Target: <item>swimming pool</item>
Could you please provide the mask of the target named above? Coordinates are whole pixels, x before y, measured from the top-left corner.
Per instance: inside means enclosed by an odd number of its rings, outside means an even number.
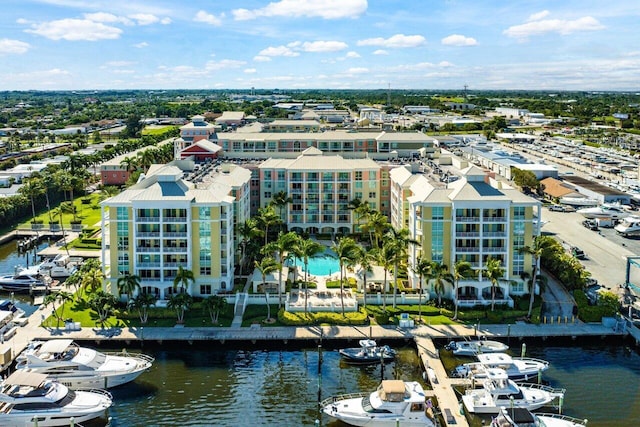
[[[325,255],[314,258],[309,258],[308,265],[309,274],[320,276],[327,276],[339,271],[339,263],[333,251],[328,250],[323,254]],[[296,258],[295,261],[295,265],[300,267],[304,272],[304,263],[302,259]]]

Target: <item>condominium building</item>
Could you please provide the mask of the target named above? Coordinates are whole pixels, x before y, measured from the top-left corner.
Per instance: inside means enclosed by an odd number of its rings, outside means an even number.
[[[374,161],[368,158],[358,159],[348,159],[338,155],[326,155],[320,150],[310,146],[294,159],[271,158],[259,165],[260,189],[260,205],[265,206],[270,203],[276,193],[283,191],[294,200],[284,208],[283,218],[291,231],[314,233],[349,233],[355,230],[355,216],[349,208],[349,202],[356,199],[369,204],[372,209],[380,209],[380,193],[381,167]]]
[[[429,155],[435,151],[434,139],[420,132],[354,132],[338,131],[332,131],[309,133],[271,133],[267,132],[225,133],[217,133],[217,144],[221,146],[225,154],[234,157],[249,156],[259,158],[265,158],[290,153],[298,153],[310,147],[314,147],[324,152],[343,153],[366,153],[372,158],[410,157],[417,155]]]
[[[153,165],[141,181],[119,194],[102,202],[102,227],[104,231],[102,262],[108,291],[118,295],[117,280],[127,274],[140,276],[143,292],[166,298],[175,292],[173,282],[180,267],[193,272],[195,280],[186,291],[192,295],[207,296],[222,290],[229,290],[233,288],[234,256],[237,244],[234,240],[234,224],[247,220],[249,209],[249,188],[250,172],[232,164],[228,170],[217,169],[212,165],[195,166],[191,161],[175,161],[167,165]]]
[[[482,277],[488,258],[499,259],[505,271],[497,290],[496,302],[510,303],[509,293],[522,294],[529,291],[522,278],[523,273],[531,274],[533,263],[531,256],[520,251],[523,247],[532,245],[534,237],[540,233],[539,221],[541,208],[540,202],[514,189],[490,180],[484,171],[474,165],[462,170],[462,178],[439,189],[418,180],[410,187],[412,194],[409,198],[409,226],[411,237],[420,242],[418,246],[411,246],[409,263],[413,271],[419,257],[445,264],[452,270],[456,262],[462,260],[468,261],[476,272],[476,277],[461,281],[457,297],[459,304],[482,305],[491,300],[491,283]],[[444,293],[454,298],[452,285]],[[415,285],[419,279],[413,272],[411,279]]]

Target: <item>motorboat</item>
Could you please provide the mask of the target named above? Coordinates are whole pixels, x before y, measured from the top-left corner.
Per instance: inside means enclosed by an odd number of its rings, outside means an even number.
[[[596,207],[590,207],[579,209],[576,211],[583,216],[588,219],[607,218],[614,220],[619,220],[630,216],[629,212],[625,211],[623,207],[618,203],[606,203],[600,205]]]
[[[14,274],[0,276],[0,289],[7,291],[18,292],[29,292],[40,287],[48,287],[51,282],[51,278],[43,275],[39,272],[37,267],[29,267],[25,268],[17,267]]]
[[[27,347],[16,359],[17,363],[16,369],[21,371],[46,374],[49,378],[59,381],[73,390],[92,388],[109,388],[118,386],[134,380],[140,375],[151,367],[154,358],[145,354],[123,352],[119,353],[104,353],[88,348],[79,346],[70,339],[54,339],[47,341],[32,341]]]
[[[487,379],[487,370],[496,368],[504,370],[507,374],[509,379],[517,381],[534,379],[549,367],[549,362],[542,360],[533,358],[521,357],[512,357],[505,353],[491,353],[487,354],[477,354],[478,362],[465,363],[455,368],[453,375],[457,377],[467,377],[477,379]]]
[[[43,374],[16,371],[3,381],[0,385],[0,425],[5,427],[42,426],[68,426],[74,423],[80,423],[99,418],[105,418],[107,409],[112,405],[112,395],[105,390],[94,390],[72,391],[67,386],[49,379]]]
[[[497,417],[493,418],[490,426],[493,427],[583,427],[587,425],[587,420],[582,420],[572,417],[560,414],[546,413],[532,413],[526,408],[501,408],[500,412]]]
[[[632,215],[622,219],[614,228],[615,231],[623,236],[640,235],[640,216]]]
[[[549,405],[556,400],[564,397],[564,389],[554,389],[550,387],[538,384],[518,385],[514,381],[509,379],[505,371],[501,369],[488,369],[486,379],[484,380],[482,388],[466,390],[462,398],[463,403],[468,412],[472,413],[495,414],[499,412],[501,407],[517,407],[532,410]]]
[[[399,425],[409,427],[435,427],[430,401],[426,401],[424,390],[418,382],[407,382],[400,380],[383,380],[375,392],[369,393],[355,393],[337,396],[326,399],[320,404],[323,412],[331,417],[353,426],[395,427]]]
[[[596,199],[584,197],[576,197],[566,196],[560,198],[559,201],[561,204],[574,206],[591,207],[599,205],[601,203]]]
[[[44,275],[48,275],[52,278],[67,278],[77,271],[77,269],[79,262],[72,260],[71,257],[65,254],[57,254],[54,258],[44,261],[38,265],[39,272]]]
[[[478,340],[452,341],[444,348],[453,352],[454,355],[459,356],[475,356],[484,353],[502,353],[508,350],[509,346],[498,341],[483,339]]]
[[[382,346],[378,346],[375,340],[369,339],[364,339],[359,341],[360,348],[348,348],[339,350],[340,354],[345,361],[351,363],[368,364],[393,361],[397,352],[386,345]]]

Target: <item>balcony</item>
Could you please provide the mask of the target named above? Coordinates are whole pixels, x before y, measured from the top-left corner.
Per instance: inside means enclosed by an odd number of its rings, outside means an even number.
[[[136,218],[136,222],[142,223],[159,222],[160,222],[160,218],[159,216],[157,217],[138,217]]]
[[[456,218],[456,222],[480,222],[480,217],[478,216],[473,216],[469,217],[463,216],[457,216]]]
[[[461,253],[467,253],[478,252],[480,251],[480,247],[478,246],[471,247],[461,246],[456,246],[456,252]]]
[[[187,222],[187,220],[188,220],[186,216],[182,217],[164,217],[163,220],[166,223],[172,223]]]
[[[496,237],[505,237],[506,235],[506,231],[495,231],[491,232],[483,232],[483,237],[487,238]]]
[[[186,247],[165,247],[163,250],[163,252],[168,253],[184,253],[188,252],[188,248]]]
[[[184,232],[164,232],[163,235],[164,238],[185,238],[187,237],[187,233],[186,231]]]
[[[506,222],[507,218],[503,216],[498,216],[500,217],[483,217],[483,222],[497,223],[498,222]]]
[[[141,253],[159,253],[160,251],[160,247],[145,247],[140,246],[136,247],[136,252]]]
[[[480,236],[480,232],[470,232],[467,231],[463,232],[456,232],[455,236],[457,237],[455,238],[474,237],[478,237]]]
[[[503,253],[507,252],[507,248],[503,247],[484,247],[484,245],[482,249],[483,253]]]
[[[137,268],[146,268],[144,269],[151,268],[160,268],[161,264],[160,262],[139,262],[137,263],[136,264]]]
[[[139,232],[135,234],[137,238],[159,238],[160,236],[160,232]]]

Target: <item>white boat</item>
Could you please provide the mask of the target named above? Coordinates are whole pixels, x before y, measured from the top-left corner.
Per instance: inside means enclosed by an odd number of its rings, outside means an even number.
[[[560,414],[542,413],[532,413],[528,410],[523,408],[502,408],[497,417],[493,418],[490,426],[493,427],[585,427],[587,424],[587,420],[582,420],[572,417]]]
[[[368,364],[393,361],[397,352],[386,345],[382,346],[378,346],[375,340],[368,339],[364,339],[359,341],[360,348],[349,348],[338,350],[344,360],[350,363]]]
[[[499,412],[501,407],[516,407],[534,410],[550,404],[555,400],[564,396],[564,389],[557,389],[537,384],[519,385],[509,379],[504,370],[498,369],[488,369],[487,376],[483,383],[483,387],[479,389],[471,389],[466,391],[462,398],[465,408],[471,413],[495,414]]]
[[[419,427],[435,427],[429,402],[426,402],[423,387],[417,382],[407,382],[399,380],[384,380],[374,393],[359,393],[336,396],[325,400],[321,403],[322,411],[329,416],[350,425],[359,426],[394,427],[398,425],[408,427],[412,426]]]
[[[549,365],[547,361],[533,358],[521,357],[512,357],[505,353],[491,353],[489,354],[478,354],[478,362],[466,363],[456,367],[453,373],[455,377],[467,377],[477,379],[487,379],[487,369],[503,369],[507,374],[509,379],[514,380],[528,380],[536,378],[542,372],[548,369]]]
[[[591,207],[579,209],[576,212],[582,215],[587,219],[608,218],[615,220],[623,219],[630,216],[629,212],[625,211],[623,207],[618,203],[606,203],[600,205],[596,207]]]
[[[51,278],[40,274],[37,267],[30,267],[26,268],[16,267],[14,274],[0,276],[0,289],[7,291],[20,292],[29,292],[36,288],[47,287],[51,282]]]
[[[72,391],[62,384],[47,379],[46,375],[16,371],[0,384],[0,423],[3,427],[46,426],[70,426],[71,422],[80,423],[106,416],[106,411],[112,404],[112,397],[108,392],[101,390]]]
[[[154,359],[150,356],[142,354],[125,352],[119,353],[104,353],[88,348],[79,346],[70,339],[56,339],[47,341],[32,341],[27,347],[16,359],[17,363],[16,370],[46,374],[49,378],[57,380],[72,389],[101,388],[109,388],[118,386],[134,380],[144,372],[150,368]]]
[[[640,234],[640,216],[631,215],[625,218],[618,224],[614,228],[615,231],[623,236],[637,235]]]
[[[507,351],[509,347],[507,345],[497,341],[492,340],[480,339],[481,340],[461,341],[451,341],[446,347],[446,349],[452,351],[455,356],[475,356],[482,353],[501,353]]]
[[[593,199],[585,197],[574,197],[566,196],[559,199],[560,204],[575,206],[596,206],[600,204],[600,203],[597,199]]]
[[[38,265],[38,270],[41,274],[50,276],[52,278],[66,278],[73,274],[77,269],[79,262],[72,260],[67,254],[57,254],[54,258],[44,261]]]

